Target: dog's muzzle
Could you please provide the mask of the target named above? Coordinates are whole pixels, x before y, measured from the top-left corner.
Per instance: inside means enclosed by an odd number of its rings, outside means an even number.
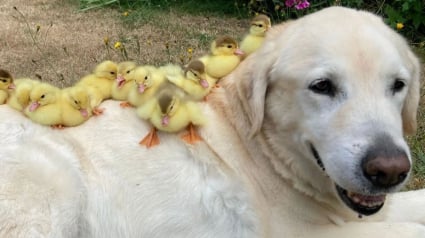
[[[363,174],[370,186],[375,191],[388,191],[405,181],[411,169],[411,164],[407,155],[404,150],[395,145],[389,137],[385,137],[373,140],[377,142],[367,150],[361,161],[361,169]],[[386,193],[383,192],[375,194],[362,194],[349,191],[337,184],[335,184],[337,193],[343,202],[354,211],[362,215],[371,215],[376,213],[383,207],[386,197]],[[326,170],[325,166],[318,152],[315,148],[313,144],[310,143],[311,152],[319,167],[324,171]]]

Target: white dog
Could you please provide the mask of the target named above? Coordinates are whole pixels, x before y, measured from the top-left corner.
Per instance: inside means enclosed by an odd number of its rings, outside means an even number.
[[[214,91],[202,108],[210,123],[198,130],[204,140],[194,145],[185,144],[178,135],[160,133],[161,144],[148,150],[137,143],[149,131],[149,125],[138,118],[132,109],[121,109],[118,102],[106,101],[102,106],[106,108],[104,115],[91,119],[81,126],[57,131],[37,125],[6,106],[0,106],[0,237],[183,237],[223,238],[278,237],[386,237],[425,237],[425,190],[391,194],[400,189],[409,175],[411,168],[411,157],[403,135],[415,132],[419,93],[419,63],[403,39],[372,14],[338,7],[333,7],[274,28],[270,32],[262,48],[248,58],[230,75],[221,81],[221,87]]]

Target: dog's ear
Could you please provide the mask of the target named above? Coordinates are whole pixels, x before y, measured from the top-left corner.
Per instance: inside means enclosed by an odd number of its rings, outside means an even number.
[[[249,135],[252,136],[258,132],[261,127],[263,121],[264,113],[264,106],[266,93],[267,89],[268,79],[268,67],[264,69],[264,64],[260,67],[252,65],[247,71],[248,73],[240,80],[237,88],[238,92],[244,111],[248,117],[250,124]],[[247,66],[252,64],[246,64]]]
[[[238,94],[242,104],[245,113],[248,117],[250,124],[249,135],[252,137],[259,131],[263,123],[265,100],[267,89],[270,79],[270,74],[279,55],[279,51],[277,42],[280,34],[286,26],[286,23],[285,26],[274,26],[271,32],[269,32],[267,37],[261,48],[247,58],[245,60],[237,69],[236,75],[243,76],[237,80],[237,86]]]
[[[403,131],[405,135],[411,135],[415,133],[417,128],[417,113],[420,96],[420,66],[418,58],[410,51],[408,53],[408,57],[412,65],[412,69],[413,73],[412,77],[412,81],[409,86],[407,96],[404,103],[402,110]]]

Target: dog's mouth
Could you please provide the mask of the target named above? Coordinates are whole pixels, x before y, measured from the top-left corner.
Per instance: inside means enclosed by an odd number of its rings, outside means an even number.
[[[361,215],[372,215],[376,213],[383,207],[385,200],[386,196],[385,194],[377,195],[368,195],[352,192],[345,189],[336,184],[335,184],[337,192],[342,201],[351,209]],[[310,148],[313,155],[319,167],[324,171],[326,170],[324,165],[320,157],[318,152],[312,144],[310,144]]]
[[[337,185],[336,184],[336,189],[342,201],[350,208],[360,214],[365,215],[372,215],[378,212],[383,206],[385,201],[386,195],[365,195],[348,191]]]

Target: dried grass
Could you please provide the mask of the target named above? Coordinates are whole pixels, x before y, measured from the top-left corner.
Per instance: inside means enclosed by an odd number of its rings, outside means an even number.
[[[125,46],[128,58],[144,64],[162,65],[168,63],[187,63],[189,57],[196,58],[207,52],[211,41],[218,35],[227,34],[239,39],[246,32],[247,21],[230,18],[222,19],[214,17],[194,17],[182,15],[173,12],[159,15],[149,21],[131,24],[124,24],[122,13],[117,10],[109,9],[100,9],[84,12],[79,12],[77,6],[65,0],[31,0],[3,0],[0,6],[0,21],[3,25],[0,29],[0,67],[11,71],[16,78],[23,77],[38,78],[62,87],[72,84],[82,76],[92,71],[95,65],[101,61],[107,59],[122,62],[125,58],[120,50],[113,49],[114,42],[119,41]],[[106,36],[109,40],[110,50],[106,49],[104,42]],[[30,31],[36,35],[36,43],[40,49],[35,44],[30,35]],[[24,19],[13,7],[15,6],[25,17]],[[187,52],[188,48],[192,48],[192,55]],[[29,29],[24,21],[29,21]],[[41,27],[37,33],[37,25]]]

